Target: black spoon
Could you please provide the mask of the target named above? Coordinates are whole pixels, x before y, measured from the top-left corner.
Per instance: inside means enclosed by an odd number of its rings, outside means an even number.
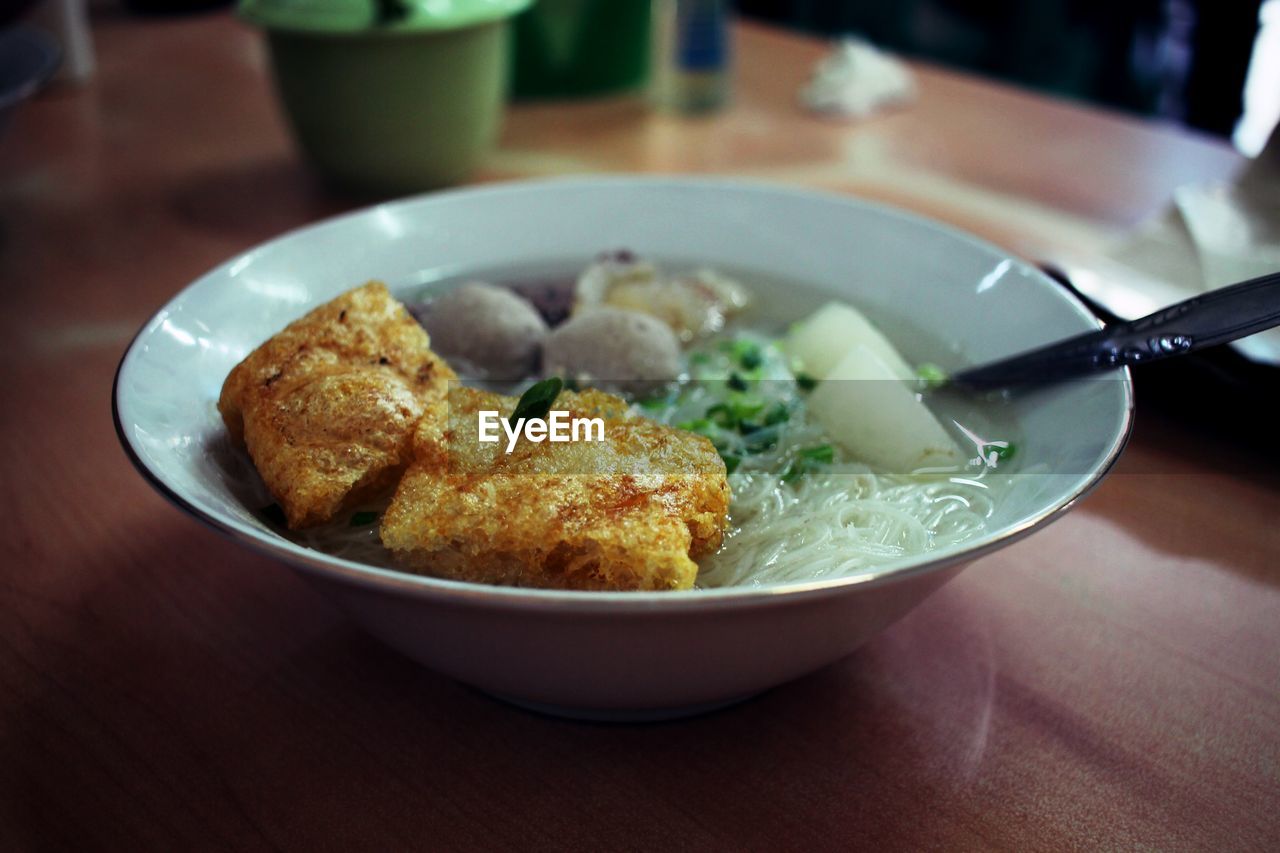
[[[1107,369],[1135,365],[1184,354],[1238,339],[1280,325],[1280,271],[1199,295],[1133,321],[1118,323],[985,365],[963,370],[949,377],[947,385],[970,391],[985,391],[1049,383]]]

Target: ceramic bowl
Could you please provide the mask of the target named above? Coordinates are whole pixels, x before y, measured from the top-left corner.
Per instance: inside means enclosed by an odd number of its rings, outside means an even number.
[[[183,289],[140,332],[121,362],[113,399],[122,444],[143,475],[174,503],[245,546],[275,557],[326,592],[369,632],[423,664],[492,693],[543,710],[600,718],[659,717],[702,710],[762,691],[837,660],[880,632],[973,560],[1033,532],[1056,518],[1099,482],[1119,454],[1131,426],[1132,392],[1127,372],[1040,390],[1014,401],[1024,472],[1001,499],[984,535],[965,544],[846,577],[767,586],[657,593],[589,593],[490,587],[409,575],[339,559],[298,546],[262,524],[238,498],[209,451],[224,438],[214,403],[227,372],[256,345],[316,304],[371,278],[386,280],[399,295],[413,297],[429,282],[507,271],[580,268],[600,249],[625,247],[657,259],[729,268],[746,276],[768,317],[784,324],[831,297],[855,301],[915,359],[933,360],[955,369],[1099,326],[1084,306],[1035,269],[963,233],[908,214],[841,196],[725,181],[621,178],[515,183],[434,195],[383,205],[303,228],[233,258]]]

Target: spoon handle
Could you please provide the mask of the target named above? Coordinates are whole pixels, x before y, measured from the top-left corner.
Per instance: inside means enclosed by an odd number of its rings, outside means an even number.
[[[993,363],[958,372],[950,378],[950,384],[975,391],[990,390],[1050,382],[1117,367],[1138,364],[1187,353],[1244,337],[1280,324],[1280,271],[1198,295],[1136,320],[1114,324],[1106,328],[1067,339]]]

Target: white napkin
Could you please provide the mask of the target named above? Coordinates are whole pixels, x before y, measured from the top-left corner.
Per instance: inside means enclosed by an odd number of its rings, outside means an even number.
[[[912,74],[902,62],[863,40],[846,37],[816,65],[811,78],[800,90],[800,102],[810,110],[829,115],[852,118],[862,118],[889,106],[905,103],[915,97],[916,88]]]
[[[1058,263],[1078,290],[1123,319],[1135,319],[1194,295],[1268,273],[1280,271],[1280,133],[1274,133],[1264,150],[1233,183],[1182,186],[1175,191],[1174,202],[1161,216],[1130,233],[1096,258],[1058,257],[1049,259]],[[1235,342],[1232,346],[1251,360],[1280,366],[1280,329],[1272,329]]]

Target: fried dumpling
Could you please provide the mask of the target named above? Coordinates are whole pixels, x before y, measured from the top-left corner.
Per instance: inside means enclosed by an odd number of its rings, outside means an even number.
[[[245,446],[265,484],[283,509],[290,529],[324,524],[348,507],[393,488],[412,457],[412,432],[427,407],[445,398],[454,371],[430,350],[428,335],[380,282],[370,282],[320,306],[263,343],[229,373],[217,405],[232,438]]]
[[[479,411],[497,411],[503,419],[513,413],[517,399],[456,386],[421,419],[414,438],[415,459],[402,480],[381,526],[381,539],[402,565],[420,572],[453,579],[493,584],[589,590],[662,590],[691,588],[698,570],[693,558],[716,551],[723,538],[730,496],[724,464],[708,439],[632,414],[623,400],[600,391],[563,392],[552,407],[573,417],[603,419],[603,441],[537,442],[522,437],[509,454],[505,437],[494,444],[479,441]]]

